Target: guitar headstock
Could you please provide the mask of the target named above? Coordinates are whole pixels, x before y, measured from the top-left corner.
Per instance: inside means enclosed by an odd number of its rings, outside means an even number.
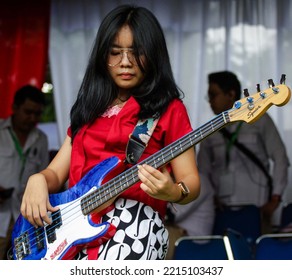
[[[263,115],[272,105],[281,106],[285,105],[290,99],[291,95],[290,88],[283,84],[275,85],[269,80],[270,87],[264,90],[260,90],[256,93],[252,95],[247,95],[243,98],[235,102],[233,108],[228,111],[228,115],[231,122],[240,121],[244,121],[248,123],[253,123]]]

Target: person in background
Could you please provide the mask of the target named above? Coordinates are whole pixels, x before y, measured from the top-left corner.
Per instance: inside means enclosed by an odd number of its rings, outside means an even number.
[[[76,100],[71,110],[71,124],[62,147],[46,169],[30,177],[22,200],[21,213],[35,226],[42,226],[43,222],[52,223],[46,211],[56,211],[58,207],[52,207],[48,198],[49,193],[58,192],[69,176],[69,187],[73,186],[95,166],[112,156],[119,157],[123,169],[130,167],[125,163],[128,140],[138,121],[154,117],[157,123],[148,143],[139,161],[147,158],[192,130],[186,109],[181,99],[182,95],[174,80],[163,31],[156,17],[146,8],[127,5],[122,5],[109,12],[100,25],[94,44],[85,75]],[[160,169],[147,164],[137,165],[137,174],[139,181],[120,194],[105,202],[92,217],[97,222],[110,222],[116,229],[112,237],[103,243],[83,250],[74,257],[77,259],[98,259],[105,260],[132,259],[165,259],[168,245],[168,233],[164,224],[167,202],[186,204],[197,198],[200,190],[200,181],[195,159],[194,149],[188,149]],[[111,173],[108,178],[114,177]]]
[[[200,173],[209,178],[215,191],[217,205],[231,205],[252,204],[261,208],[262,216],[262,232],[271,232],[271,219],[274,212],[280,204],[283,192],[287,185],[289,160],[283,142],[275,125],[270,116],[266,113],[258,120],[254,124],[249,124],[242,122],[238,122],[230,125],[209,137],[202,142],[198,154],[198,165]],[[216,115],[231,108],[236,100],[241,99],[241,85],[237,77],[234,73],[227,71],[223,71],[209,74],[208,79],[209,86],[208,91],[208,97],[211,108]],[[244,151],[238,148],[237,142],[243,145],[250,151],[253,157],[248,156]],[[261,168],[254,158],[261,163]]]
[[[175,205],[176,209],[174,221],[176,225],[177,225],[185,230],[186,235],[191,236],[202,236],[211,235],[212,233],[215,215],[214,202],[214,191],[208,177],[207,178],[204,174],[200,174],[201,186],[201,191],[199,197],[194,201],[188,204],[184,205]]]
[[[27,85],[16,91],[12,107],[12,115],[6,119],[0,120],[0,218],[1,222],[0,229],[0,259],[6,259],[6,254],[9,247],[13,225],[20,213],[20,205],[25,186],[29,176],[43,169],[48,163],[48,143],[47,136],[40,130],[36,126],[40,120],[45,104],[45,96],[40,90],[33,86]]]
[[[201,189],[200,193],[197,199],[189,203],[184,205],[180,204],[176,204],[175,206],[169,205],[167,214],[168,222],[168,226],[170,243],[168,252],[167,259],[173,259],[173,255],[175,250],[175,243],[180,237],[189,236],[207,236],[212,235],[214,223],[215,215],[214,194],[214,190],[211,183],[209,182],[209,178],[204,175],[200,173]]]

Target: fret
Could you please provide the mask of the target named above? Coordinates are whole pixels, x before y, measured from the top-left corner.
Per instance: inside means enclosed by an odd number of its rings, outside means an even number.
[[[52,224],[36,229],[21,215],[18,219],[12,233],[13,238],[12,243],[12,247],[9,253],[9,258],[21,260],[40,259],[67,259],[71,258],[82,249],[102,242],[108,238],[111,238],[114,227],[110,223],[106,225],[102,224],[98,225],[94,221],[90,222],[85,215],[89,214],[104,203],[116,196],[139,181],[137,169],[137,165],[132,167],[125,171],[115,178],[102,185],[100,183],[108,173],[116,167],[122,161],[117,157],[111,157],[98,164],[93,168],[71,189],[59,194],[50,195],[49,199],[52,206],[59,206],[59,211],[52,213],[48,213],[52,220]],[[138,164],[148,164],[157,168],[167,163],[184,151],[198,143],[230,122],[236,122],[240,121],[248,123],[252,123],[261,117],[268,108],[273,104],[279,106],[285,105],[290,100],[291,94],[290,89],[284,85],[278,85],[256,93],[252,96],[246,97],[235,102],[233,108],[213,118],[210,122],[191,132],[142,161]],[[70,236],[70,232],[75,232],[78,227],[85,230],[84,234],[79,236],[79,230],[77,235]],[[92,226],[96,226],[96,230],[92,231]]]
[[[188,149],[194,146],[201,141],[224,126],[229,120],[228,113],[226,112],[220,114],[204,125],[182,137],[171,144],[165,147],[158,152],[150,156],[146,159],[140,162],[139,164],[147,164],[155,168],[159,168],[161,167]],[[82,199],[82,213],[88,214],[92,211],[111,199],[112,198],[118,195],[139,181],[137,173],[137,164],[109,181],[93,192]]]
[[[190,139],[189,140],[191,144],[191,146],[195,145],[193,144],[193,140],[190,134],[189,137]]]

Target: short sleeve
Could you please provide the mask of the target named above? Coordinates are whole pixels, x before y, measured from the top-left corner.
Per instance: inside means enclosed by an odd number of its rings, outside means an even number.
[[[192,131],[192,127],[190,121],[190,119],[185,106],[182,101],[178,100],[174,100],[170,105],[168,109],[165,113],[161,118],[161,122],[163,125],[165,130],[164,132],[165,136],[164,143],[166,145],[168,145]]]
[[[72,126],[68,127],[67,131],[67,135],[70,137],[72,137],[72,132],[71,127]]]

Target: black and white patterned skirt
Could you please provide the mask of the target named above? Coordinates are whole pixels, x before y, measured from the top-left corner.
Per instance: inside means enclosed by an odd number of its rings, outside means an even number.
[[[140,202],[127,199],[119,198],[115,203],[115,208],[102,217],[101,222],[108,222],[112,224],[116,227],[116,232],[113,237],[99,247],[97,259],[102,260],[161,260],[165,259],[167,252],[169,239],[169,235],[158,212],[154,211],[152,208]],[[87,249],[86,249],[76,255],[75,259],[88,259]]]

